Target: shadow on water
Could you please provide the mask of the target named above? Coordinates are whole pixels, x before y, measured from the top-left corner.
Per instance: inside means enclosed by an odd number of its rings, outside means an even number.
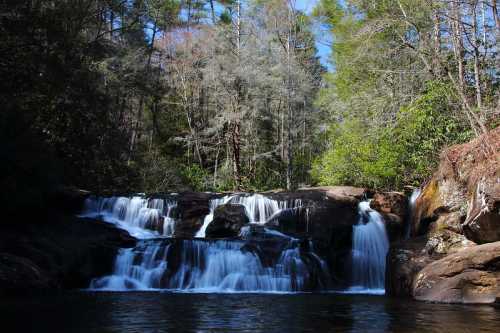
[[[377,296],[330,294],[203,294],[146,292],[106,293],[75,292],[56,296],[4,299],[0,304],[1,323],[3,328],[9,327],[8,332],[197,332],[403,332],[497,332],[500,325],[500,308],[492,306],[468,306],[421,303]]]

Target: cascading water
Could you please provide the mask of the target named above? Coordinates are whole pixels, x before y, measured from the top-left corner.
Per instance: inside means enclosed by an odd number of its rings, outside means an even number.
[[[205,231],[212,220],[216,207],[228,203],[243,204],[251,224],[242,228],[239,241],[173,240],[165,239],[174,235],[176,220],[171,216],[177,201],[164,198],[146,198],[142,196],[101,198],[88,197],[82,216],[102,219],[128,231],[133,236],[142,240],[134,249],[121,249],[118,253],[112,275],[92,280],[90,290],[175,290],[199,292],[291,292],[311,290],[311,286],[324,288],[329,266],[312,251],[311,243],[305,251],[298,240],[273,230],[268,230],[262,226],[271,219],[281,213],[290,214],[303,205],[300,199],[285,201],[274,200],[259,194],[248,195],[238,194],[210,200],[210,211],[196,237],[205,237]],[[352,269],[352,285],[346,292],[384,294],[385,260],[388,249],[388,241],[384,222],[381,215],[369,207],[369,202],[361,202],[358,207],[359,221],[353,228]],[[262,256],[259,243],[252,243],[252,228],[257,228],[259,235],[269,243],[269,236],[279,247],[269,252],[273,260]],[[413,193],[411,202],[415,201],[418,194]]]
[[[265,266],[256,254],[245,250],[245,243],[240,241],[225,241],[221,240],[213,242],[198,240],[182,240],[175,244],[159,242],[146,242],[133,249],[122,250],[117,257],[113,275],[93,280],[90,288],[96,290],[118,290],[116,291],[162,289],[179,290],[197,292],[286,292],[303,291],[312,285],[321,286],[321,278],[327,275],[326,264],[309,249],[305,254],[301,252],[298,242],[291,241],[273,265]],[[312,260],[320,273],[315,274],[310,270]],[[170,257],[173,262],[169,263]]]
[[[142,239],[149,238],[154,238],[160,236],[172,236],[175,228],[175,221],[171,216],[172,209],[177,205],[175,200],[156,198],[149,199],[141,196],[135,196],[131,197],[90,197],[85,200],[83,213],[79,217],[98,218],[106,222],[112,223],[123,229],[127,230],[132,236]]]
[[[352,283],[349,292],[353,292],[377,294],[384,294],[386,258],[389,246],[389,244],[384,222],[382,216],[376,211],[371,209],[368,201],[364,201],[359,204],[358,209],[359,218],[358,224],[353,226],[352,265]]]
[[[94,290],[108,290],[112,291],[135,290],[147,290],[160,288],[161,284],[161,280],[167,268],[167,257],[169,245],[163,246],[159,242],[155,242],[150,244],[144,243],[132,249],[120,249],[115,261],[114,270],[112,275],[92,280],[89,289]]]
[[[298,208],[302,206],[302,202],[299,198],[291,201],[282,200],[282,201],[271,199],[260,194],[245,195],[239,194],[235,195],[227,196],[220,198],[210,200],[209,206],[210,212],[205,216],[203,224],[199,231],[197,232],[195,237],[200,238],[204,238],[208,226],[213,220],[215,210],[218,206],[230,203],[243,205],[250,222],[251,223],[260,224],[264,224],[271,218],[284,210]]]
[[[416,188],[418,189],[414,189],[409,199],[409,213],[407,217],[407,220],[405,232],[405,239],[409,239],[411,235],[412,223],[414,218],[416,202],[421,192],[420,188]]]
[[[213,221],[214,213],[215,209],[219,206],[225,204],[230,201],[233,197],[234,196],[225,196],[223,197],[210,200],[209,205],[209,214],[206,215],[203,222],[202,227],[198,231],[195,236],[195,237],[200,238],[204,238],[205,236],[206,230],[209,224]]]

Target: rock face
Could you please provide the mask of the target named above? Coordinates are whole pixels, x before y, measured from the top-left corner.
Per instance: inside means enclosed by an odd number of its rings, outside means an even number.
[[[374,194],[374,195],[370,203],[370,207],[378,211],[383,214],[393,214],[399,216],[403,218],[407,215],[408,207],[408,199],[403,193],[397,192],[378,192]]]
[[[193,192],[185,192],[178,195],[179,199],[177,203],[177,222],[175,228],[175,237],[184,238],[188,238],[193,237],[200,228],[202,226],[204,217],[209,213],[209,201],[213,195],[207,193]]]
[[[367,189],[344,186],[333,186],[331,187],[303,188],[296,192],[283,192],[275,194],[273,198],[281,200],[291,200],[298,199],[302,200],[302,208],[284,212],[266,223],[266,227],[298,238],[313,239],[318,254],[327,259],[333,278],[340,284],[346,281],[351,270],[350,263],[352,240],[352,226],[358,222],[358,205],[367,193]]]
[[[477,243],[500,241],[500,128],[496,128],[486,135],[482,135],[468,143],[451,147],[442,153],[439,166],[433,177],[426,185],[416,202],[416,210],[412,224],[412,235],[425,234],[430,224],[444,214],[457,211],[460,230],[471,240]]]
[[[244,206],[239,204],[226,204],[215,208],[213,220],[207,228],[206,233],[206,238],[226,238],[237,237],[239,234],[241,229],[244,225],[249,223],[249,219],[246,214]]]
[[[426,252],[424,248],[427,241],[426,237],[422,236],[414,239],[392,244],[387,256],[386,275],[386,294],[393,296],[400,296],[411,297],[413,292],[413,286],[415,277],[418,272],[434,260],[443,257],[432,257]]]
[[[418,300],[457,303],[492,303],[500,299],[500,242],[494,242],[494,243],[481,245],[477,246],[457,252],[437,261],[431,263],[421,270],[416,277],[413,288],[413,295]]]
[[[127,232],[115,228],[108,224],[95,221],[78,219],[71,216],[54,216],[52,221],[37,221],[38,225],[28,221],[21,225],[12,225],[4,226],[0,235],[0,294],[10,294],[29,293],[39,290],[47,291],[56,289],[87,288],[92,277],[109,274],[114,262],[116,253],[121,247],[131,247],[135,245],[135,239],[129,236]]]
[[[498,246],[476,245],[483,243],[500,241],[500,216],[499,212],[500,198],[500,127],[487,134],[477,138],[468,143],[451,147],[442,153],[438,169],[424,187],[416,202],[411,222],[411,233],[414,238],[408,241],[393,244],[387,259],[388,265],[386,290],[388,294],[402,296],[412,296],[417,299],[441,302],[481,303],[495,301],[497,297],[496,284],[498,265],[493,264],[498,256]]]
[[[408,215],[408,199],[405,194],[398,192],[376,192],[373,197],[370,203],[371,208],[378,211],[383,217],[386,224],[386,228],[390,241],[396,241],[401,239],[404,233],[405,227],[404,223]]]

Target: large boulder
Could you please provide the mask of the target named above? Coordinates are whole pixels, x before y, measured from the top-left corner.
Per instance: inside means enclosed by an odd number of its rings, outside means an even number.
[[[366,189],[346,186],[333,186],[329,187],[304,188],[294,192],[282,192],[271,195],[273,199],[291,201],[300,199],[302,203],[301,208],[284,211],[266,223],[266,227],[297,238],[313,239],[317,253],[326,259],[332,271],[332,277],[341,284],[347,280],[351,268],[352,226],[358,222],[358,203],[369,194]]]
[[[240,233],[241,228],[250,222],[244,206],[239,204],[226,204],[215,208],[213,220],[208,226],[206,230],[206,238],[228,238],[237,237]]]
[[[392,244],[387,260],[387,292],[392,295],[411,295],[417,299],[441,302],[492,302],[496,297],[496,266],[490,263],[495,262],[497,247],[484,247],[476,244],[500,241],[499,189],[500,137],[500,127],[485,135],[481,136],[468,143],[454,146],[442,152],[439,167],[431,179],[425,185],[415,203],[415,207],[411,217],[411,235],[416,238],[403,242]]]
[[[500,300],[500,242],[495,242],[469,248],[447,256],[437,261],[432,262],[420,271],[416,276],[413,287],[413,296],[418,300],[438,302],[457,303],[492,303]]]
[[[54,214],[51,221],[44,221],[38,220],[38,225],[30,221],[20,221],[16,224],[4,226],[0,235],[0,294],[9,294],[28,293],[38,290],[84,288],[88,287],[91,279],[100,276],[110,274],[115,260],[117,251],[121,248],[135,246],[136,240],[125,231],[116,228],[109,224],[92,220],[76,218],[72,216]]]
[[[500,164],[500,158],[496,158],[496,161],[491,161],[490,174],[485,173],[477,183],[476,188],[470,197],[468,209],[467,217],[463,225],[463,229],[466,236],[470,239],[479,243],[492,242],[500,240],[500,180],[499,176]]]
[[[374,195],[370,203],[370,207],[378,211],[383,214],[393,214],[398,216],[403,219],[407,216],[408,212],[408,199],[404,193],[398,192],[378,192],[374,194]]]
[[[416,274],[427,265],[439,257],[429,255],[425,250],[425,246],[427,242],[427,238],[423,236],[392,244],[387,256],[386,275],[386,279],[385,283],[386,293],[391,296],[411,297],[413,293],[413,285]]]
[[[175,216],[176,218],[176,222],[174,236],[180,238],[189,238],[194,237],[196,233],[202,226],[204,218],[210,211],[209,206],[209,202],[213,195],[209,193],[195,192],[185,192],[178,195],[177,207]]]
[[[500,141],[500,126],[490,132],[464,144],[452,146],[441,154],[440,163],[437,170],[430,181],[426,184],[416,202],[415,211],[412,221],[412,235],[417,235],[427,233],[430,224],[444,214],[457,213],[460,221],[460,233],[464,234],[467,238],[477,243],[491,242],[500,240]]]
[[[49,277],[35,264],[29,259],[5,253],[0,253],[0,295],[5,294],[19,294],[30,293],[36,290],[47,290],[53,286]]]

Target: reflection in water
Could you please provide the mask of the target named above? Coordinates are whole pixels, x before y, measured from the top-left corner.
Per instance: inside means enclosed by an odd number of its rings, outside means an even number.
[[[3,299],[0,306],[2,328],[10,327],[9,332],[204,332],[212,331],[223,332],[331,332],[496,332],[500,324],[500,308],[492,306],[468,306],[419,303],[408,300],[399,300],[377,296],[330,294],[294,294],[290,295],[260,294],[204,294],[147,292],[143,293],[97,293],[79,292],[55,296]]]

